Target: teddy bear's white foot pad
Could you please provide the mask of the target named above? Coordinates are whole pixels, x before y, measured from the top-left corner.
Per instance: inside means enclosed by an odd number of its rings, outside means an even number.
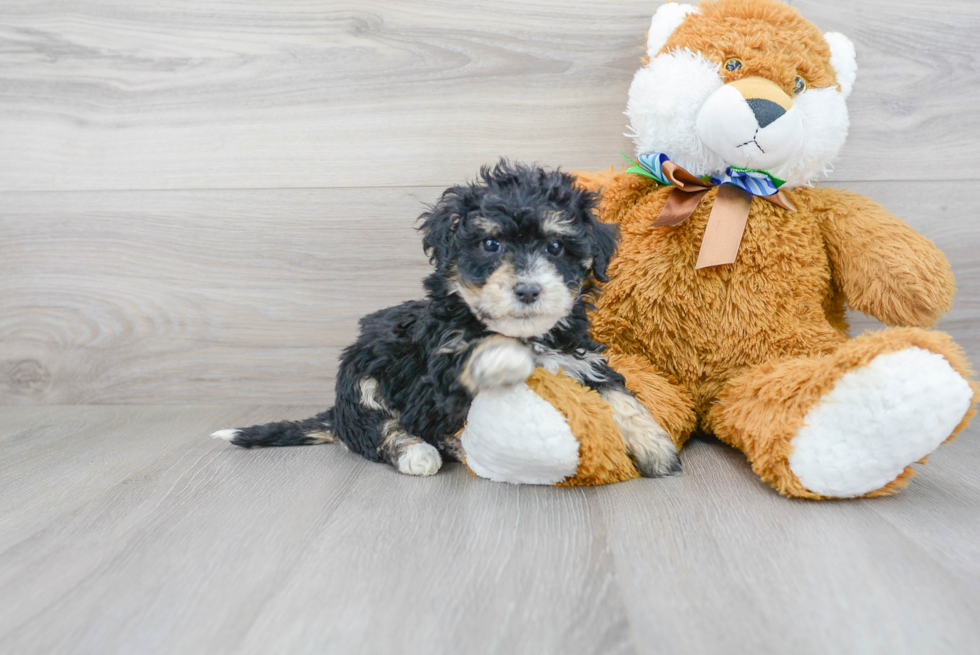
[[[563,415],[549,403],[536,394],[527,384],[522,383],[514,386],[483,390],[474,397],[461,439],[467,466],[479,476],[500,482],[554,485],[575,475],[579,464],[579,444]]]
[[[856,497],[880,488],[897,478],[906,466],[927,456],[948,438],[969,409],[973,393],[969,383],[940,355],[915,346],[903,350],[879,355],[866,366],[846,373],[806,415],[802,426],[791,442],[790,468],[807,490],[829,497]]]

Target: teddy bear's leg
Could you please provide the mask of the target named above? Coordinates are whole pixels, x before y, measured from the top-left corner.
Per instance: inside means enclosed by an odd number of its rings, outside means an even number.
[[[754,367],[730,381],[708,414],[708,426],[718,437],[743,451],[761,478],[785,495],[809,498],[838,498],[884,495],[897,492],[914,473],[909,465],[923,460],[941,444],[965,428],[973,414],[978,388],[970,379],[971,372],[960,349],[943,333],[913,328],[899,328],[866,334],[843,344],[828,355],[775,361]]]
[[[627,387],[648,410],[660,427],[670,436],[678,450],[688,438],[697,424],[693,402],[685,390],[654,370],[646,359],[638,356],[621,353],[611,345],[604,354],[612,368],[625,377]]]

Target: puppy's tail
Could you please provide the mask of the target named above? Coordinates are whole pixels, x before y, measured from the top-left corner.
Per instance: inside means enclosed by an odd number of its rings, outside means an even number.
[[[333,431],[333,408],[302,421],[285,421],[242,428],[220,430],[210,435],[214,438],[223,439],[243,448],[282,446],[293,446],[334,443],[337,439]]]

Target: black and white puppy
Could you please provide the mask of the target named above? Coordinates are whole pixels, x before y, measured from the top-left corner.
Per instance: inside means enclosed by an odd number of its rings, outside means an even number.
[[[601,346],[590,338],[587,311],[617,244],[615,227],[597,221],[592,213],[597,200],[593,193],[577,188],[570,174],[503,162],[482,170],[478,182],[447,189],[430,211],[421,215],[424,247],[436,270],[425,280],[426,297],[370,314],[360,321],[360,338],[342,354],[334,407],[310,419],[219,431],[212,435],[242,447],[303,445],[340,440],[351,450],[373,461],[386,461],[408,475],[432,475],[438,471],[444,458],[460,458],[458,435],[464,425],[472,399],[479,390],[524,382],[535,366],[562,371],[599,392],[611,406],[630,455],[643,475],[651,477],[680,472],[679,458],[670,437],[625,387],[623,377],[611,369],[601,354]]]

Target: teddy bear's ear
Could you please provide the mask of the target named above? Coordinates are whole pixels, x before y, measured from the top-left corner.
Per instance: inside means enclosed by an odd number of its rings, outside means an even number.
[[[833,32],[828,32],[824,36],[831,49],[831,64],[835,70],[842,94],[845,99],[850,95],[856,76],[857,68],[855,47],[851,41],[841,33]]]
[[[652,19],[647,39],[647,51],[650,58],[655,58],[673,32],[684,20],[690,13],[698,13],[698,9],[692,5],[669,2],[658,8]]]

